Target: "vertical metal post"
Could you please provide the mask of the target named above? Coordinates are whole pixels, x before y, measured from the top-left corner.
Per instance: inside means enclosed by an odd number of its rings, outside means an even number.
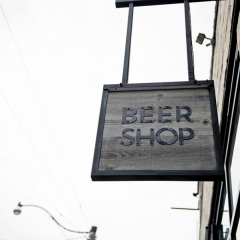
[[[190,11],[189,0],[184,0],[185,15],[185,19],[186,35],[187,54],[188,66],[188,73],[189,81],[193,81],[195,80],[194,67],[193,53],[192,44],[191,27],[191,20]]]
[[[210,240],[218,240],[218,234],[216,225],[213,223],[211,225],[211,236]]]
[[[133,16],[133,7],[134,9],[133,3],[129,3],[129,7],[128,24],[127,28],[126,45],[125,50],[124,65],[123,70],[122,83],[128,83],[129,67],[130,63],[130,59],[131,41],[132,30]]]
[[[205,240],[210,240],[210,234],[211,232],[210,223],[207,227],[206,225],[205,232]]]
[[[218,239],[220,240],[224,240],[223,231],[223,225],[220,225],[218,229]]]

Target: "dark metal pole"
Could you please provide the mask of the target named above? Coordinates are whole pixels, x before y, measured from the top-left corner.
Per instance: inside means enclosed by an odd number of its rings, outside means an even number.
[[[187,52],[188,68],[188,73],[189,81],[193,81],[195,80],[194,67],[193,53],[192,44],[191,27],[191,20],[190,11],[189,0],[184,0],[185,16],[186,35],[186,37]]]
[[[133,16],[133,7],[134,9],[133,3],[129,3],[129,7],[128,24],[127,28],[126,45],[125,50],[124,65],[123,70],[122,83],[128,83],[129,68],[130,60],[131,41],[132,30]]]

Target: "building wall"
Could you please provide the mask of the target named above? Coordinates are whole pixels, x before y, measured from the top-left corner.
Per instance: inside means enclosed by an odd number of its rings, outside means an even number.
[[[232,12],[233,8],[234,0],[228,0],[224,1],[219,1],[216,19],[215,40],[215,46],[213,52],[212,70],[212,74],[211,78],[215,81],[215,87],[217,103],[219,122],[221,125],[222,109],[222,104],[224,99],[225,85],[225,81],[226,69],[229,51],[230,38],[230,34],[232,18]]]
[[[214,80],[215,84],[215,89],[217,105],[218,112],[219,124],[221,125],[222,114],[222,110],[224,97],[226,77],[226,70],[228,58],[230,41],[230,36],[232,17],[233,8],[234,0],[227,0],[216,3],[216,14],[215,18],[216,24],[214,27],[215,33],[215,46],[213,46],[212,64],[211,69],[211,74],[210,79]],[[202,199],[200,205],[200,235],[199,240],[205,240],[205,229],[208,224],[210,212],[213,187],[213,182],[203,182],[203,192]]]
[[[237,39],[238,51],[240,51],[240,17],[239,15],[238,21],[237,30],[236,31],[237,35]]]

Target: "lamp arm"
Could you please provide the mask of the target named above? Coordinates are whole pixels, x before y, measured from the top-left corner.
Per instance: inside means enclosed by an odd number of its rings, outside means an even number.
[[[59,223],[50,213],[50,212],[43,208],[39,206],[35,205],[23,205],[20,203],[17,205],[20,207],[27,207],[25,206],[30,207],[35,207],[41,209],[47,213],[49,214],[53,221],[55,221],[55,223],[64,229],[70,232],[76,233],[80,233],[82,234],[86,233],[86,234],[90,232],[83,232],[71,230],[67,228],[66,228]]]
[[[205,36],[206,39],[211,40],[213,39],[211,38],[209,38]]]

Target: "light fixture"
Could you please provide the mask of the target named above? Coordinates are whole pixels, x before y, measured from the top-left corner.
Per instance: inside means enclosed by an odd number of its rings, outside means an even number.
[[[90,232],[95,233],[96,233],[97,229],[97,227],[96,226],[92,226]]]
[[[214,44],[214,40],[210,38],[206,37],[206,35],[202,33],[199,33],[197,37],[196,42],[202,45],[203,42],[205,38],[211,41],[209,42],[211,43],[206,44],[206,46],[209,46]]]
[[[202,194],[200,193],[201,194],[197,193],[193,193],[193,196],[199,199],[202,199]]]
[[[13,211],[15,215],[19,215],[21,212],[21,208],[22,206],[20,202],[19,202],[17,206]]]
[[[96,240],[96,235],[97,227],[96,226],[92,226],[90,231],[89,236],[87,239],[88,240]]]

